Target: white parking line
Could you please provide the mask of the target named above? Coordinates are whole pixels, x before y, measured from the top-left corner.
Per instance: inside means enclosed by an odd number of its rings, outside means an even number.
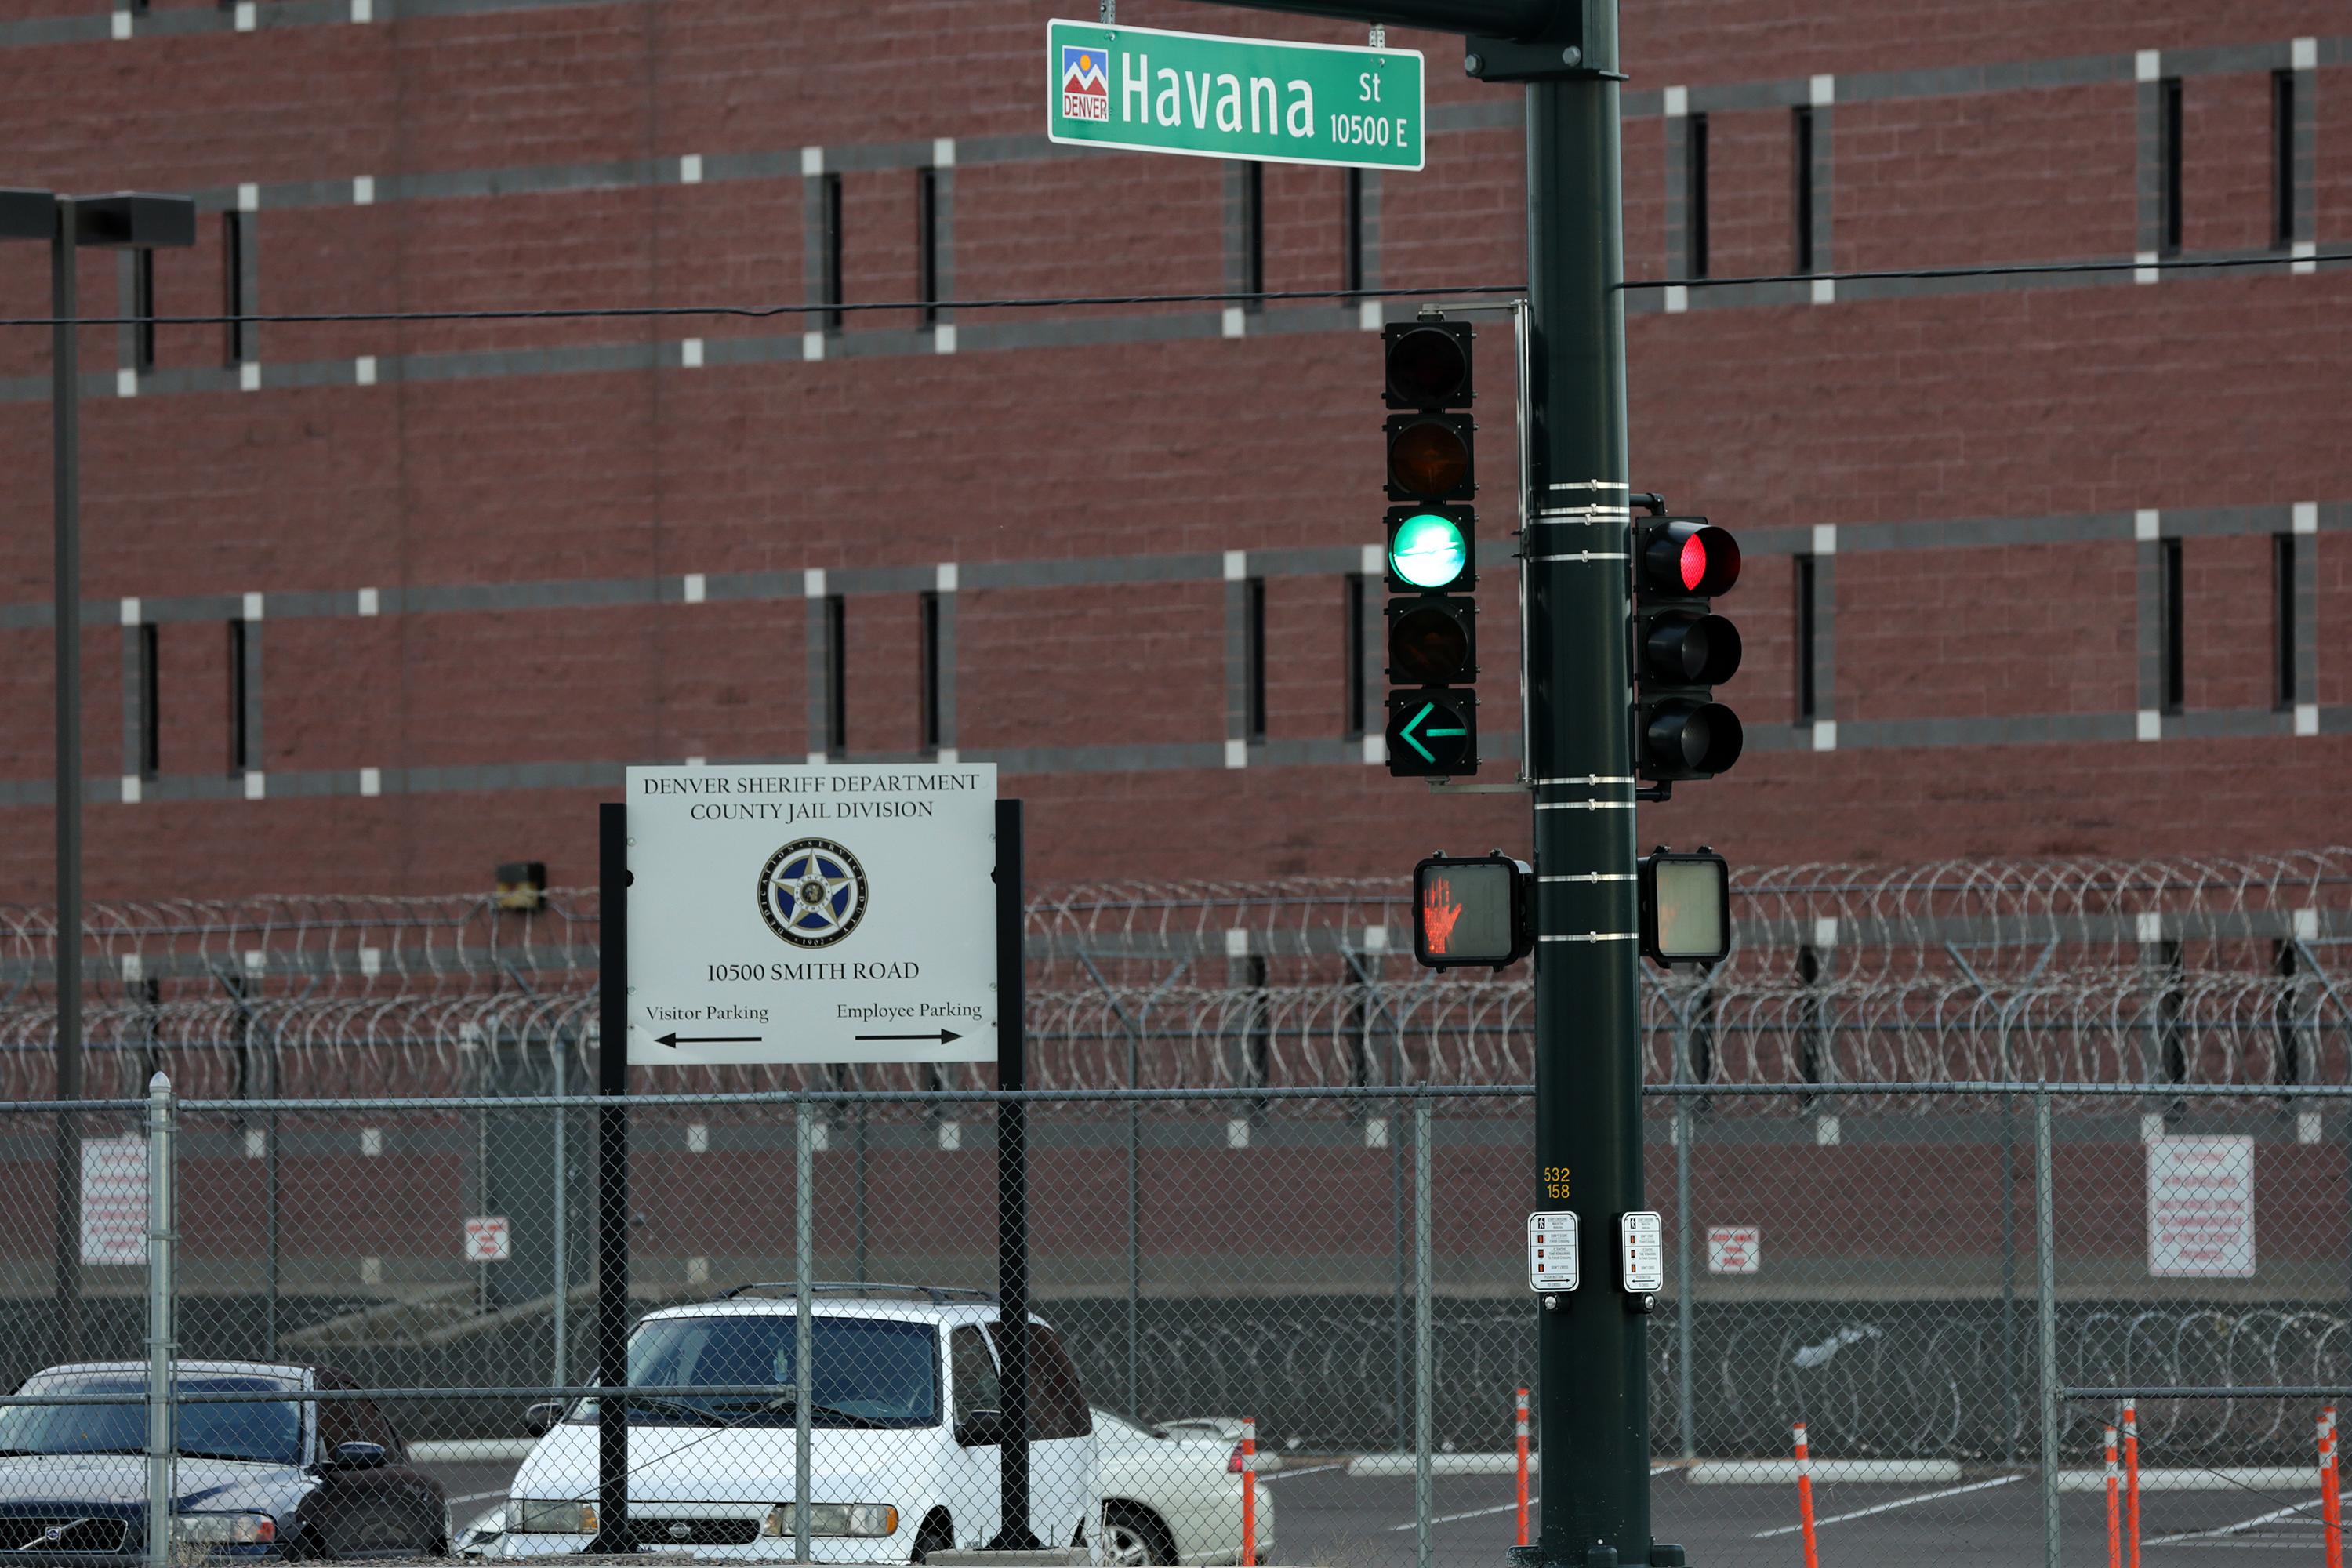
[[[2317,1499],[2275,1510],[2252,1518],[2202,1531],[2185,1531],[2151,1539],[2147,1545],[2165,1545],[2194,1542],[2211,1541],[2292,1517],[2319,1505]]]
[[[1286,1469],[1258,1475],[1259,1485],[1273,1481],[1343,1469],[1347,1468],[1345,1462],[1335,1462],[1297,1469]]]
[[[1513,1511],[1518,1507],[1515,1500],[1496,1506],[1432,1517],[1432,1526]],[[1678,1464],[1653,1465],[1649,1473],[1653,1477],[1681,1468]],[[1418,1521],[1410,1521],[1391,1527],[1391,1532],[1400,1532],[1415,1529]],[[1531,1508],[1540,1500],[1541,1493],[1531,1493],[1528,1501]]]
[[[1929,1501],[2016,1483],[2024,1478],[2018,1475],[2010,1475],[1975,1483],[1941,1489],[1908,1498],[1896,1500],[1843,1514],[1816,1521],[1817,1527],[1864,1518]],[[1799,1532],[1803,1527],[1801,1523],[1754,1532],[1752,1539],[1765,1539]]]

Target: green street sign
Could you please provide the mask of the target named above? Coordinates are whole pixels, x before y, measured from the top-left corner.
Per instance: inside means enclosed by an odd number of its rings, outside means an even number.
[[[1056,20],[1049,23],[1049,137],[1056,142],[1255,161],[1418,171],[1424,163],[1423,60],[1419,51],[1238,38]]]

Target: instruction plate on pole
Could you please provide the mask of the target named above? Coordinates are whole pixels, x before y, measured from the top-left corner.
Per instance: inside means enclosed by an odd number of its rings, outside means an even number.
[[[1579,1282],[1578,1215],[1573,1212],[1538,1212],[1528,1215],[1527,1230],[1528,1281],[1530,1289],[1538,1292],[1575,1291]]]
[[[625,771],[629,875],[628,1060],[636,1066],[996,1060],[995,768],[992,763],[631,767]]]
[[[1620,1251],[1623,1290],[1630,1294],[1655,1295],[1664,1289],[1663,1226],[1660,1215],[1654,1211],[1634,1211],[1621,1215],[1621,1239]]]

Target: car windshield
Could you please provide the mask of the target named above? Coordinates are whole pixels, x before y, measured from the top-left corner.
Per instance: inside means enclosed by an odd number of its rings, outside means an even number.
[[[188,1399],[178,1405],[176,1450],[183,1455],[293,1464],[300,1462],[303,1433],[301,1408],[296,1401],[210,1402]],[[147,1412],[141,1403],[11,1405],[0,1409],[0,1451],[19,1454],[86,1454],[144,1452]],[[142,1374],[37,1377],[22,1390],[28,1394],[58,1395],[79,1394],[145,1394],[146,1380]],[[181,1393],[285,1391],[286,1384],[273,1378],[182,1374],[176,1384]]]
[[[631,1421],[670,1425],[790,1426],[795,1421],[793,1399],[797,1373],[794,1318],[788,1314],[712,1313],[643,1322],[632,1337],[628,1352],[629,1384],[649,1396],[630,1405]],[[919,1322],[820,1315],[814,1320],[812,1425],[820,1427],[925,1426],[940,1421],[937,1339],[930,1326]],[[757,1386],[761,1394],[663,1395],[660,1390],[713,1385]],[[573,1420],[592,1419],[597,1406],[592,1399],[577,1406]]]

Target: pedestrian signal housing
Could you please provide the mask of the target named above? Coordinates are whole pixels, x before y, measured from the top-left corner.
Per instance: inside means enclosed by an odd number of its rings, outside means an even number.
[[[1693,963],[1710,966],[1727,958],[1731,941],[1727,861],[1709,848],[1677,853],[1662,846],[1637,862],[1642,952],[1663,968],[1677,963]]]
[[[1416,961],[1431,968],[1487,966],[1501,970],[1526,955],[1532,946],[1532,868],[1496,852],[1483,857],[1463,858],[1436,855],[1423,859],[1415,866],[1413,891],[1413,940]]]

